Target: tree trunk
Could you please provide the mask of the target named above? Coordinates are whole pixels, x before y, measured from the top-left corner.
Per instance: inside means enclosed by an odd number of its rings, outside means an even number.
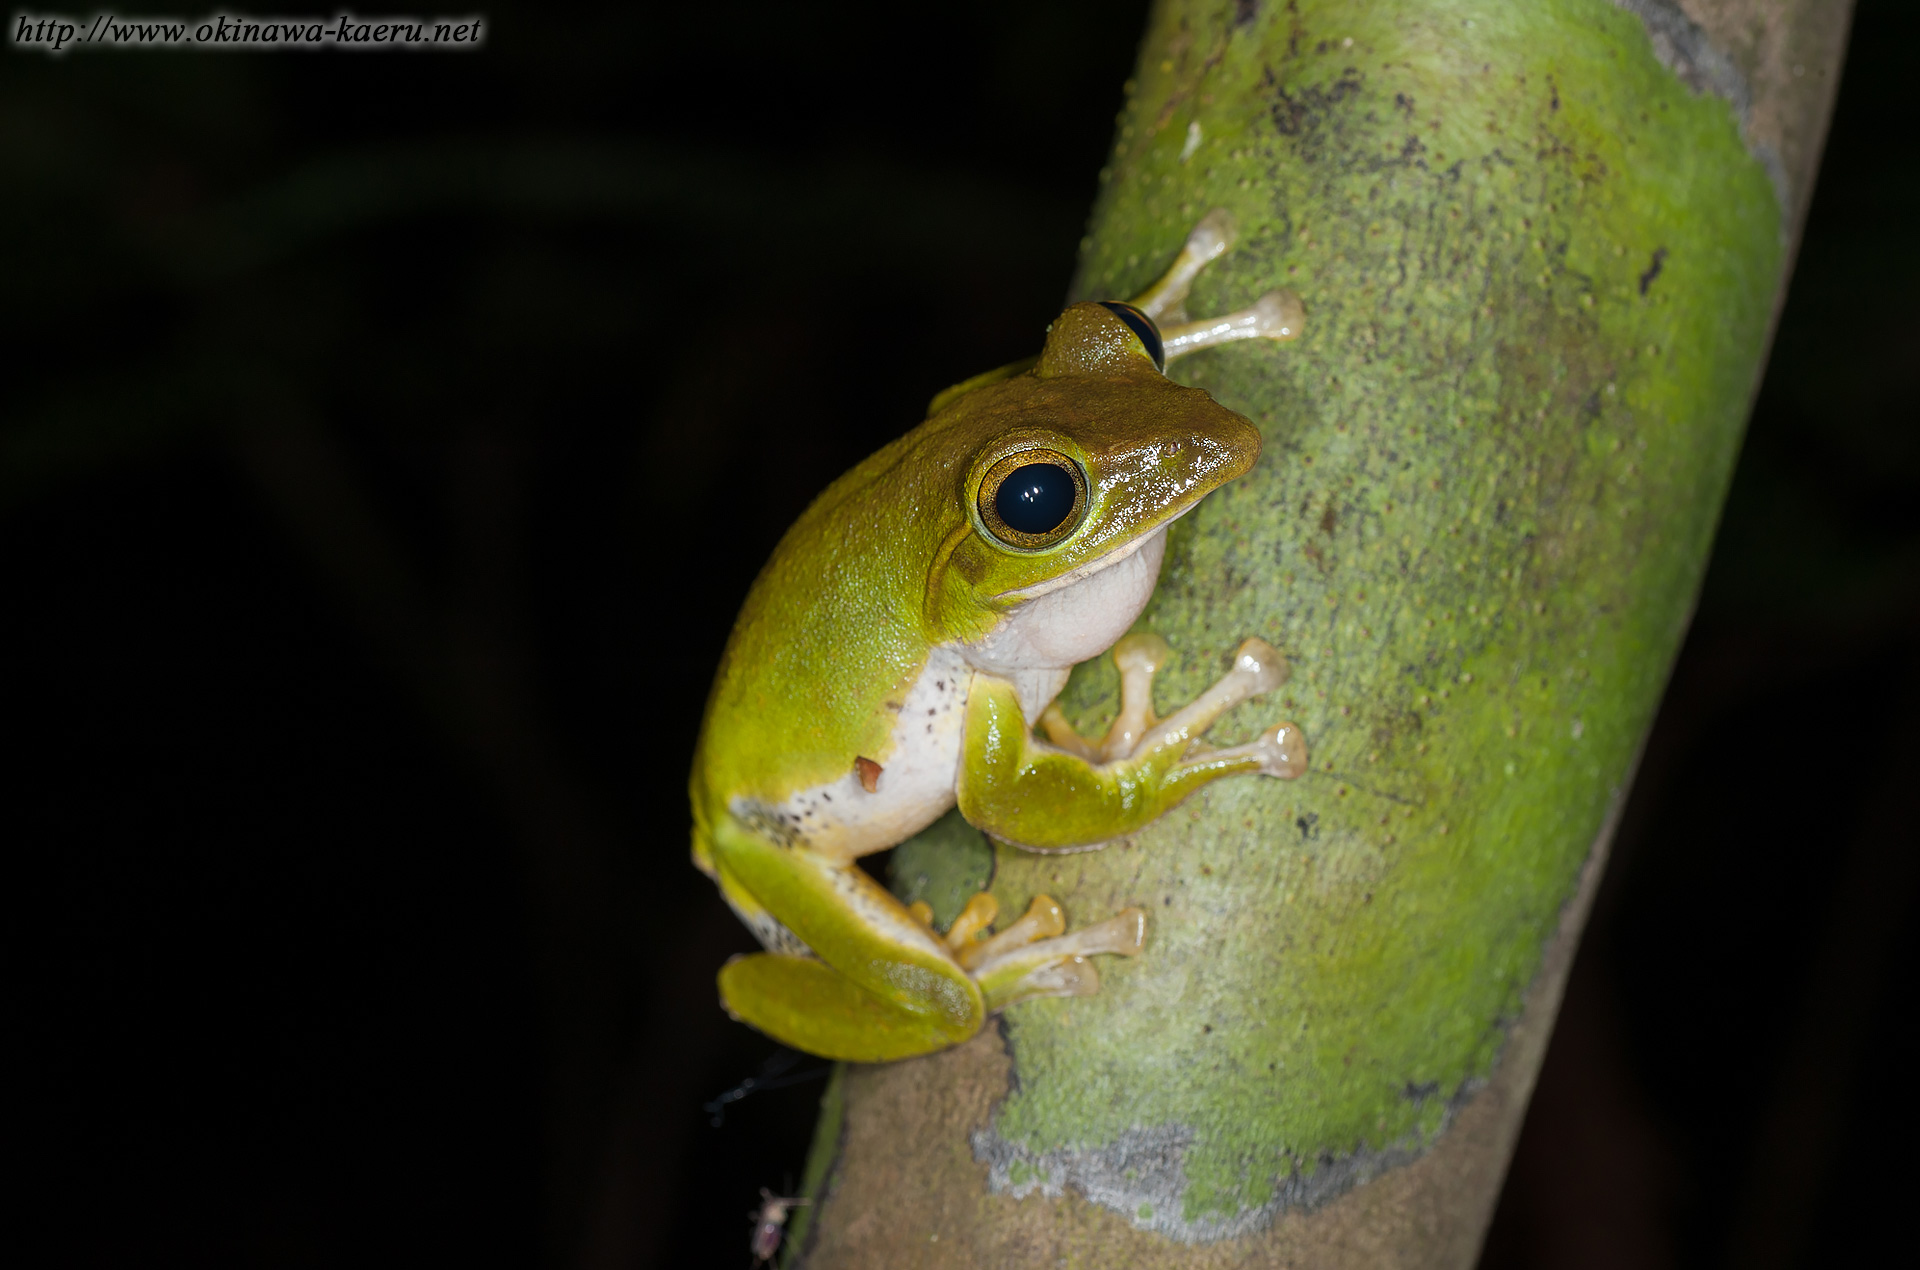
[[[1134,839],[1070,858],[989,850],[964,824],[944,823],[895,854],[895,882],[947,915],[986,874],[1006,913],[1046,890],[1082,921],[1137,903],[1152,913],[1143,956],[1102,961],[1099,996],[1022,1004],[968,1045],[917,1061],[843,1070],[830,1090],[790,1256],[804,1266],[1468,1266],[1475,1258],[1544,1048],[1609,835],[1694,600],[1808,194],[1845,43],[1846,0],[1539,0],[1523,5],[1414,0],[1164,0],[1153,15],[1082,260],[1074,298],[1134,295],[1167,265],[1192,223],[1217,206],[1236,218],[1239,244],[1202,277],[1187,308],[1197,316],[1239,308],[1274,286],[1300,293],[1309,318],[1295,345],[1233,344],[1178,364],[1176,374],[1259,423],[1266,447],[1258,466],[1174,528],[1158,592],[1140,625],[1168,638],[1177,655],[1157,686],[1163,712],[1195,696],[1245,635],[1262,635],[1292,659],[1291,682],[1223,719],[1211,740],[1233,744],[1282,716],[1302,726],[1314,759],[1306,778],[1217,783]],[[1106,661],[1079,668],[1062,701],[1083,731],[1097,732],[1116,706],[1118,676]],[[1774,762],[1802,743],[1789,722],[1754,746],[1755,762]]]

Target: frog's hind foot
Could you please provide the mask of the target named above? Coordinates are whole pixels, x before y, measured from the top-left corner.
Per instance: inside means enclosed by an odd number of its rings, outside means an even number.
[[[990,892],[982,891],[972,896],[942,938],[948,948],[964,967],[970,950],[988,936],[990,927],[998,914],[998,902]]]
[[[1027,912],[1004,930],[989,936],[976,937],[971,930],[961,941],[954,941],[950,931],[949,942],[963,968],[972,973],[980,966],[1015,950],[1061,934],[1065,931],[1064,911],[1050,896],[1040,895],[1034,898]],[[984,931],[998,905],[991,895],[983,892],[970,901],[963,919],[979,904],[988,914],[976,929]],[[954,929],[960,929],[961,923],[957,918]]]
[[[991,1012],[1023,1000],[1049,996],[1089,996],[1099,991],[1099,976],[1089,958],[1102,954],[1136,956],[1144,943],[1145,913],[1133,906],[1106,920],[1070,933],[1064,933],[1064,915],[1052,898],[1039,895],[1023,918],[991,939],[973,946],[977,953],[969,968]]]
[[[1034,897],[1026,913],[997,934],[988,930],[998,913],[998,901],[984,890],[972,896],[943,938],[957,961],[974,979],[992,1011],[1021,1000],[1045,996],[1088,996],[1099,991],[1099,976],[1088,958],[1101,954],[1136,955],[1144,940],[1144,911],[1132,907],[1107,920],[1068,934],[1063,908],[1047,894]]]

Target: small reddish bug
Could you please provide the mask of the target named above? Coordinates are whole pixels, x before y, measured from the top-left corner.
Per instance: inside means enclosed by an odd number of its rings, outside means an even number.
[[[751,1250],[759,1267],[769,1264],[779,1250],[790,1209],[810,1205],[811,1199],[792,1197],[778,1197],[766,1188],[761,1188],[762,1204],[752,1215],[755,1225],[751,1240]]]

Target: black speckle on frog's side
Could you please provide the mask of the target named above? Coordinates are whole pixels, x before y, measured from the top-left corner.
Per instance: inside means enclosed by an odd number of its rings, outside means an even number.
[[[743,798],[734,800],[731,809],[736,818],[752,830],[761,834],[783,848],[790,849],[802,843],[805,839],[800,827],[800,818],[760,800]]]
[[[1308,813],[1296,820],[1296,825],[1302,836],[1303,840],[1312,840],[1318,838],[1318,818],[1317,813]]]
[[[1164,373],[1166,362],[1162,337],[1156,324],[1144,312],[1132,305],[1116,301],[1100,301],[1101,305],[1115,315],[1132,330],[1152,359],[1157,369]]]

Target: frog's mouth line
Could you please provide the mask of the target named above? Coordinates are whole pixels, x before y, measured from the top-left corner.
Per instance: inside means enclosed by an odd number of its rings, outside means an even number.
[[[1197,502],[1176,514],[1148,533],[1140,536],[1112,551],[1055,578],[1003,593],[997,598],[1014,602],[1023,602],[1035,599],[1072,585],[1122,562],[1143,548],[1147,543],[1164,534],[1171,525],[1198,506]]]

